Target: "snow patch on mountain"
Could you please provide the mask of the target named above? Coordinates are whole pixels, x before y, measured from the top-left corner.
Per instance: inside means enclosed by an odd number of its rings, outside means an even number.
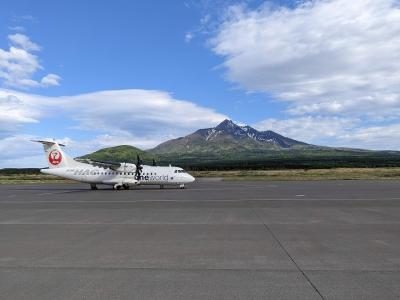
[[[307,144],[285,137],[280,135],[270,130],[261,132],[247,125],[243,126],[239,126],[230,120],[225,120],[215,127],[206,129],[199,130],[198,133],[202,135],[206,142],[215,140],[218,136],[225,135],[229,135],[237,139],[243,140],[250,139],[257,142],[273,144],[284,148],[288,148],[294,145],[299,144],[305,145]]]

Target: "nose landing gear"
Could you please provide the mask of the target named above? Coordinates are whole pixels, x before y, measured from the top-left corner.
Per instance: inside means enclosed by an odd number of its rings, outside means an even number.
[[[185,184],[180,184],[179,187],[181,189],[185,189]]]

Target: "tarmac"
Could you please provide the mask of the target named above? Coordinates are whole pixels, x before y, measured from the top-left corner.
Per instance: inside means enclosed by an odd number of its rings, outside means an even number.
[[[234,182],[202,180],[183,190],[172,188],[161,189],[145,187],[127,191],[114,191],[108,188],[92,191],[87,184],[0,185],[0,299],[253,299],[400,299],[400,181],[358,181]]]

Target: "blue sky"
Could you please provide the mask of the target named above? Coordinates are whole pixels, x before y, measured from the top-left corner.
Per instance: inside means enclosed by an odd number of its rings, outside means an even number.
[[[269,115],[272,116],[280,111],[277,105],[264,101],[265,94],[247,94],[245,90],[239,90],[236,85],[224,80],[224,71],[217,68],[223,61],[210,51],[207,41],[211,36],[200,32],[189,44],[185,39],[186,33],[199,27],[201,18],[208,13],[216,13],[219,8],[196,4],[197,1],[114,1],[110,2],[88,1],[61,2],[47,1],[8,1],[8,5],[0,11],[1,25],[1,48],[6,48],[8,44],[7,35],[10,34],[9,26],[23,25],[27,30],[23,32],[33,41],[44,48],[40,55],[43,67],[47,70],[61,75],[62,79],[59,86],[45,89],[36,89],[32,91],[51,96],[72,95],[102,90],[138,88],[171,92],[176,99],[188,99],[204,106],[210,106],[242,122],[255,122]],[[19,20],[25,16],[32,16],[33,20]],[[248,101],[258,103],[250,106]]]
[[[41,165],[39,148],[26,142],[31,138],[55,138],[66,141],[75,156],[104,147],[123,143],[149,148],[164,140],[187,134],[198,128],[212,126],[227,117],[239,122],[249,124],[261,130],[270,129],[299,140],[317,144],[378,149],[399,149],[400,78],[398,64],[400,22],[398,0],[357,0],[350,3],[344,0],[296,1],[82,1],[13,1],[3,1],[0,13],[0,149],[0,167]]]

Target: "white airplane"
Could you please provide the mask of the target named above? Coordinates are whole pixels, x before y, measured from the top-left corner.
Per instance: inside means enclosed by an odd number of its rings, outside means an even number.
[[[167,167],[159,166],[142,165],[138,155],[136,164],[126,163],[109,163],[92,161],[88,160],[84,162],[78,161],[65,154],[61,148],[63,145],[53,141],[35,141],[43,144],[46,158],[49,168],[39,170],[43,173],[49,174],[81,182],[88,183],[93,190],[97,189],[97,184],[111,185],[115,189],[128,189],[133,186],[142,185],[159,185],[161,189],[166,185],[176,185],[183,189],[186,183],[194,182],[195,178],[183,170],[182,168],[170,166]]]

